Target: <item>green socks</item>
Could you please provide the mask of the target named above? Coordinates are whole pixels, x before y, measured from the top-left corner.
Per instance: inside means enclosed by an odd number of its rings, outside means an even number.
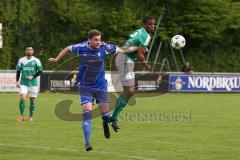
[[[20,111],[20,115],[23,116],[24,116],[25,107],[26,105],[25,106],[25,101],[21,100],[20,99],[19,107]],[[34,103],[30,103],[29,111],[30,115],[30,117],[32,117],[36,106],[35,105]]]
[[[117,101],[115,107],[114,111],[112,115],[113,118],[117,120],[118,117],[122,109],[126,106],[128,101],[126,97],[122,95],[121,94]]]
[[[30,107],[29,110],[30,116],[28,117],[32,117],[35,109],[35,104],[34,103],[30,103]]]
[[[20,114],[22,117],[24,114],[25,106],[25,102],[26,101],[20,100],[19,104]]]

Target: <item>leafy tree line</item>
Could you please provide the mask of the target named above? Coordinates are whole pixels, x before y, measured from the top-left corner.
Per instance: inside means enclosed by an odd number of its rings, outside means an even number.
[[[157,37],[149,60],[153,62],[158,47],[159,41],[163,41],[165,47],[161,50],[158,62],[160,64],[163,57],[168,57],[172,71],[176,71],[172,55],[169,47],[167,47],[172,36],[176,34],[181,34],[186,38],[187,44],[183,50],[186,61],[190,61],[195,71],[199,71],[240,72],[240,49],[239,45],[240,23],[240,2],[237,0],[183,0],[181,1],[175,0],[101,0],[97,1],[91,0],[0,0],[0,22],[3,23],[3,47],[0,51],[0,69],[14,69],[19,57],[24,56],[24,47],[29,44],[33,44],[35,51],[35,55],[41,59],[45,69],[55,69],[55,65],[47,62],[48,57],[54,56],[65,46],[82,41],[87,39],[87,33],[89,29],[95,28],[99,29],[102,33],[103,40],[107,42],[114,42],[121,45],[127,39],[129,34],[141,26],[141,20],[143,16],[150,15],[154,17],[157,23],[160,14],[163,17],[159,27]],[[176,53],[177,59],[180,65],[182,65],[180,54]],[[77,66],[77,61],[69,64],[69,67]],[[106,69],[110,65],[107,60]]]

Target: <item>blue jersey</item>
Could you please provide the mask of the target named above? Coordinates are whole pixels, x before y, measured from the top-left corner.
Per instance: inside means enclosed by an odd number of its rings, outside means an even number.
[[[88,45],[88,44],[87,40],[86,42],[75,44],[70,46],[70,51],[75,55],[79,57],[79,61],[80,65],[79,68],[78,79],[79,85],[83,87],[100,88],[107,85],[107,81],[105,79],[104,64],[104,60],[107,54],[115,54],[116,52],[116,46],[112,44],[107,44],[103,42],[101,44],[99,48],[95,50],[91,50]]]

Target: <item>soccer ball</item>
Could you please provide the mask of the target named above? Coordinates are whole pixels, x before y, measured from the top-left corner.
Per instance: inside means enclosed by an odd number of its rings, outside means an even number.
[[[171,46],[175,49],[180,49],[184,47],[186,43],[186,42],[185,38],[181,35],[176,35],[172,37],[171,42]]]

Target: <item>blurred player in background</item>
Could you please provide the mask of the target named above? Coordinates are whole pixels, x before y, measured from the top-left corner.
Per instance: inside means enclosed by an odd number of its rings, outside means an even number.
[[[189,62],[185,62],[183,68],[182,67],[182,72],[184,72],[184,74],[190,74],[188,75],[192,74],[192,72],[191,67]]]
[[[77,74],[73,74],[73,77],[71,79],[71,86],[73,86],[77,85],[77,81],[78,83],[77,78]]]
[[[30,97],[29,117],[29,121],[33,121],[33,113],[36,107],[35,102],[35,100],[38,94],[38,83],[37,78],[42,72],[43,68],[41,63],[39,59],[33,56],[34,52],[33,47],[31,46],[27,46],[25,50],[26,56],[19,59],[18,63],[16,67],[17,72],[16,75],[16,85],[19,89],[20,97],[19,110],[20,108],[20,116],[17,121],[23,121],[25,120],[24,116],[24,112],[26,104],[25,103],[27,95]],[[20,79],[20,75],[21,75],[21,79]],[[19,83],[19,78],[20,80],[20,82]]]
[[[89,31],[88,36],[88,41],[72,45],[65,48],[60,52],[56,58],[49,58],[49,62],[58,62],[69,50],[75,55],[79,57],[80,67],[79,65],[78,80],[79,84],[80,94],[81,103],[83,111],[83,120],[82,124],[86,145],[86,151],[89,151],[93,149],[90,143],[90,139],[92,130],[92,124],[91,120],[92,118],[93,102],[95,98],[98,105],[102,115],[104,134],[105,138],[110,138],[110,133],[108,124],[110,121],[110,117],[109,100],[107,88],[107,82],[105,78],[104,65],[104,60],[107,55],[112,55],[116,53],[122,53],[136,50],[136,47],[123,48],[123,49],[114,45],[101,42],[101,32],[95,29]]]
[[[137,30],[131,34],[129,39],[125,42],[125,46],[130,47],[128,46],[132,46],[139,47],[137,51],[138,52],[130,52],[126,54],[118,54],[116,58],[116,65],[120,78],[123,88],[123,92],[118,99],[116,103],[115,108],[110,120],[112,125],[113,129],[117,132],[119,128],[117,119],[119,115],[122,110],[127,104],[129,99],[134,95],[135,89],[135,83],[134,66],[134,62],[137,58],[141,63],[143,63],[146,69],[150,71],[151,70],[151,66],[146,62],[144,55],[147,51],[147,46],[149,45],[150,39],[150,34],[154,32],[154,29],[155,21],[152,17],[148,17],[148,16],[143,18],[143,27]]]

